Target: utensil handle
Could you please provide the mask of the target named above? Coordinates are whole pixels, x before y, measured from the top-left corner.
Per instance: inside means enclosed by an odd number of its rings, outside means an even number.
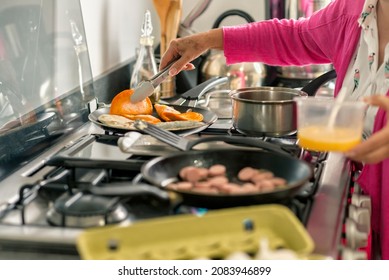
[[[236,9],[231,9],[233,10],[228,10],[221,14],[216,20],[212,27],[212,29],[214,29],[220,27],[221,22],[226,18],[230,16],[239,16],[245,19],[248,23],[255,22],[255,20],[251,15],[246,12],[242,10]]]
[[[89,192],[94,195],[115,196],[131,196],[150,195],[160,199],[160,200],[164,200],[168,201],[169,197],[168,193],[148,184],[134,184],[115,182],[117,183],[110,183],[110,186],[91,186],[85,187],[85,191]]]
[[[335,70],[331,70],[314,79],[300,90],[306,93],[310,96],[315,96],[317,91],[322,85],[331,80],[336,78],[337,76],[336,72]]]
[[[341,107],[340,105],[343,103],[347,95],[347,87],[342,87],[337,96],[335,99],[334,105],[330,113],[329,120],[327,125],[329,128],[333,128],[334,127],[336,118]]]
[[[154,88],[158,87],[169,75],[169,71],[171,67],[177,60],[178,59],[176,59],[171,62],[163,69],[155,75],[152,77],[151,77],[149,81],[151,82]]]
[[[226,83],[229,79],[226,77],[215,77],[210,79],[209,79],[186,92],[181,95],[181,98],[183,98],[187,100],[196,100],[200,98],[205,92],[214,87],[220,84]]]
[[[198,3],[194,8],[182,22],[182,26],[186,28],[190,28],[195,19],[196,19],[207,9],[209,5],[212,0],[203,0],[203,1]]]
[[[137,120],[134,122],[134,126],[139,130],[144,132],[169,145],[181,150],[186,150],[187,144],[189,142],[187,139],[180,136],[170,131],[162,129],[153,124],[147,123],[141,120]]]
[[[201,143],[207,142],[222,141],[229,144],[241,144],[259,148],[272,152],[278,153],[279,154],[291,156],[291,154],[290,153],[279,146],[268,142],[263,141],[257,138],[246,137],[234,136],[225,136],[221,135],[223,136],[216,136],[206,137],[198,139],[191,141],[190,142],[188,146],[188,150],[193,149],[191,148]]]

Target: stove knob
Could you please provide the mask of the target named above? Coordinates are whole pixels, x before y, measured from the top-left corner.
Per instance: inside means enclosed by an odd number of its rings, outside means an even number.
[[[356,194],[352,194],[351,199],[351,204],[354,205],[358,207],[363,207],[369,209],[369,212],[371,212],[371,200],[369,196],[365,195]]]
[[[362,207],[358,207],[354,205],[350,204],[348,208],[348,217],[352,219],[358,223],[360,225],[367,227],[368,230],[370,230],[370,212],[368,208]]]
[[[347,244],[351,249],[357,249],[362,247],[366,247],[368,243],[368,237],[369,231],[368,227],[364,226],[365,225],[360,225],[354,220],[350,218],[346,218],[345,229],[346,238]]]
[[[341,252],[341,256],[342,260],[367,260],[368,256],[367,257],[367,252],[363,251],[359,251],[351,249],[346,247],[347,248],[343,248]]]

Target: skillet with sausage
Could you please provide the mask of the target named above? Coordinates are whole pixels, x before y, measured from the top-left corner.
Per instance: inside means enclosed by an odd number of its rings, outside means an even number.
[[[313,176],[313,167],[306,162],[289,155],[261,150],[219,149],[217,150],[192,150],[159,157],[152,159],[142,166],[141,172],[145,180],[156,186],[177,193],[182,199],[184,204],[197,207],[210,208],[220,208],[269,203],[273,203],[284,202],[293,197]],[[270,172],[276,177],[283,179],[286,182],[284,186],[275,187],[271,190],[266,191],[259,189],[250,191],[229,193],[225,191],[198,191],[199,189],[207,187],[205,178],[212,177],[218,178],[216,184],[220,183],[224,180],[223,184],[235,183],[239,183],[241,188],[244,183],[250,183],[239,180],[238,175],[242,178],[246,176],[253,179],[257,174],[248,175],[243,170],[246,166],[258,170]],[[194,167],[200,168],[192,179],[185,174],[185,167]],[[217,174],[222,172],[221,168],[214,165],[222,165],[226,167],[225,176],[229,180],[221,179],[219,175],[214,176],[210,175],[211,170]],[[184,180],[187,181],[178,188],[170,184],[175,184]],[[198,182],[195,190],[191,180]],[[202,167],[207,171],[202,171]]]

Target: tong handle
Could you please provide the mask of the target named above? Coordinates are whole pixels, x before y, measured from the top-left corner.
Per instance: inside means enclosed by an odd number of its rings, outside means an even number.
[[[154,88],[158,87],[169,75],[169,71],[171,67],[177,60],[178,59],[175,59],[171,62],[163,69],[162,70],[152,77],[151,77],[149,81],[151,82]]]

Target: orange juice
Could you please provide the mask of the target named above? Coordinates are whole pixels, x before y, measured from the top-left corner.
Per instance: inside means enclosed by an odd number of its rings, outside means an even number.
[[[299,146],[300,146],[306,149],[318,151],[346,151],[350,149],[356,145],[361,142],[361,133],[358,129],[352,128],[336,127],[332,128],[324,125],[322,126],[314,125],[316,126],[309,126],[301,128],[298,131]]]

